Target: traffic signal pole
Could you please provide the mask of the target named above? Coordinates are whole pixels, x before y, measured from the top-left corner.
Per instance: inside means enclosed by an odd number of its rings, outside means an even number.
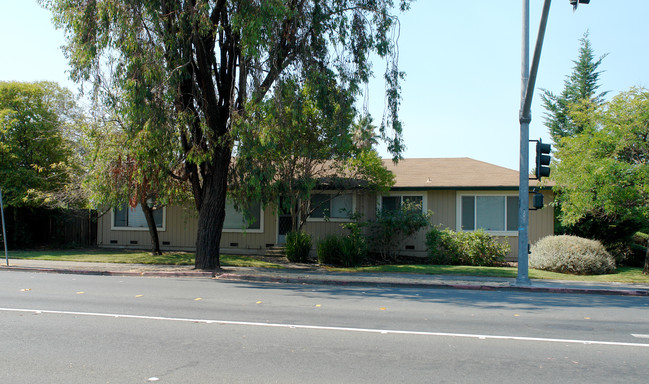
[[[528,230],[529,218],[529,125],[531,121],[531,105],[545,32],[550,8],[551,0],[545,0],[542,12],[531,68],[529,66],[529,0],[523,0],[522,79],[521,103],[519,115],[520,129],[520,149],[519,194],[518,231],[518,269],[516,285],[531,285],[528,266],[529,238]],[[569,0],[573,10],[577,9],[578,4],[589,4],[590,0]]]
[[[531,285],[528,263],[529,241],[528,227],[529,221],[529,125],[531,121],[531,105],[540,58],[541,51],[550,7],[552,0],[545,0],[531,67],[529,67],[529,0],[523,0],[522,82],[521,103],[519,115],[520,131],[519,187],[518,236],[518,267],[516,285],[525,286]]]
[[[528,234],[528,226],[529,184],[528,178],[529,168],[528,160],[529,156],[529,125],[531,118],[527,119],[523,119],[522,111],[526,93],[527,85],[529,78],[529,0],[523,0],[522,44],[521,89],[521,102],[519,114],[520,132],[519,186],[518,227],[518,270],[517,274],[516,285],[531,285],[528,273],[528,256],[527,252]]]
[[[3,207],[2,191],[0,187],[0,213],[2,225],[2,239],[4,244],[4,248],[6,263],[7,266],[9,266],[8,255],[7,246],[7,242],[5,224],[4,214]]]

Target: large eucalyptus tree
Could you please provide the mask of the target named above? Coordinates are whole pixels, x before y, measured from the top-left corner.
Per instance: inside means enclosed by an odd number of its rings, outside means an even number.
[[[63,0],[41,0],[53,12],[55,24],[66,31],[67,44],[65,50],[73,70],[74,80],[91,82],[98,96],[107,80],[121,87],[132,114],[137,114],[142,106],[150,105],[152,100],[165,104],[155,121],[170,121],[176,129],[176,138],[165,145],[177,146],[177,153],[184,163],[184,176],[190,181],[199,218],[196,245],[196,268],[211,270],[219,268],[219,246],[225,211],[228,172],[236,139],[232,132],[238,121],[245,121],[255,105],[263,101],[276,82],[283,76],[317,70],[357,94],[372,74],[370,55],[375,53],[386,60],[386,112],[380,130],[395,157],[401,153],[402,139],[398,113],[401,73],[397,68],[396,23],[393,0]],[[410,0],[398,0],[401,11],[409,7]]]

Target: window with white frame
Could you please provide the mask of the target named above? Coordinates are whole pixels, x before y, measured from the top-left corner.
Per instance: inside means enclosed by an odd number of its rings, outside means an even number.
[[[482,229],[488,232],[516,232],[518,227],[518,196],[511,195],[479,194],[473,195],[461,195],[459,201],[459,213],[458,217],[460,218],[459,229],[465,231],[472,231],[478,229]]]
[[[396,211],[400,209],[404,204],[408,204],[424,211],[425,207],[424,196],[420,194],[410,194],[408,195],[388,195],[379,197],[379,209],[383,211]]]
[[[262,225],[262,220],[263,214],[261,204],[258,202],[251,204],[248,218],[243,212],[236,209],[231,201],[226,201],[225,214],[223,229],[230,232],[241,231],[259,231],[263,230]]]
[[[348,219],[353,212],[353,194],[343,194],[337,195],[320,193],[322,194],[311,194],[311,208],[315,210],[310,215],[310,219],[323,219],[327,218],[334,219]]]
[[[147,229],[148,227],[144,213],[139,203],[135,208],[131,207],[127,204],[125,204],[120,207],[113,209],[113,229],[131,229],[135,230],[140,229]],[[164,230],[164,222],[165,208],[160,208],[153,210],[153,215],[154,221],[158,230]]]

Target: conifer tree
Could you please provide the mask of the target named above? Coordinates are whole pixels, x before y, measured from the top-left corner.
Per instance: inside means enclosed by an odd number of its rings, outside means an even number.
[[[553,141],[559,145],[562,138],[576,135],[584,131],[586,126],[572,117],[570,111],[594,109],[603,103],[606,92],[597,93],[600,86],[599,79],[601,73],[598,69],[607,53],[596,59],[589,38],[589,34],[587,31],[580,40],[581,45],[578,59],[574,61],[573,71],[564,81],[564,89],[558,96],[545,88],[542,93],[543,105],[546,110],[545,124],[548,128]]]

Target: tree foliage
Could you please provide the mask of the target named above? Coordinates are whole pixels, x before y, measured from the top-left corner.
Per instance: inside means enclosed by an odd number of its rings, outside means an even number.
[[[219,269],[219,246],[224,219],[228,171],[236,138],[231,131],[236,121],[248,118],[282,77],[288,74],[318,71],[327,78],[334,78],[356,96],[372,74],[370,54],[374,52],[386,59],[387,111],[381,130],[395,156],[401,152],[401,127],[398,116],[401,73],[396,64],[397,53],[393,33],[397,20],[391,12],[394,5],[392,0],[336,0],[324,2],[316,0],[252,1],[199,0],[137,1],[109,0],[42,0],[53,11],[55,23],[66,30],[67,44],[65,49],[73,69],[72,74],[75,79],[93,83],[98,94],[106,79],[111,79],[126,93],[122,95],[136,105],[147,105],[152,95],[170,110],[179,144],[178,155],[184,163],[185,174],[190,182],[198,215],[196,268]],[[400,10],[408,9],[410,0],[399,0]]]
[[[153,215],[153,211],[172,203],[183,203],[188,199],[189,193],[184,182],[173,177],[171,172],[180,168],[173,164],[174,157],[168,151],[171,147],[163,145],[155,145],[157,141],[148,137],[148,127],[128,132],[118,120],[104,120],[90,125],[85,136],[89,150],[87,161],[88,170],[84,182],[85,189],[89,195],[89,200],[92,206],[107,213],[112,208],[127,206],[134,208],[140,204],[151,236],[152,254],[161,254],[157,230]]]
[[[573,137],[563,139],[561,146],[556,154],[558,160],[554,176],[556,182],[561,211],[561,219],[564,224],[574,224],[588,215],[597,218],[604,218],[612,222],[637,221],[646,223],[649,218],[649,91],[642,88],[634,88],[616,96],[610,102],[591,112],[589,119],[597,129],[591,129]]]
[[[583,121],[576,120],[569,111],[573,109],[579,109],[587,111],[601,105],[607,92],[596,93],[599,88],[599,77],[602,72],[598,70],[606,54],[596,59],[587,31],[580,40],[579,58],[574,61],[573,73],[565,78],[563,91],[558,95],[548,90],[543,90],[542,99],[543,105],[546,110],[545,123],[554,142],[559,145],[562,138],[573,136],[582,132],[586,128]]]
[[[385,190],[393,184],[393,176],[383,165],[377,153],[358,136],[363,130],[372,132],[374,127],[365,119],[355,122],[354,118],[356,114],[351,93],[344,89],[340,89],[332,79],[323,79],[315,73],[316,78],[297,79],[291,78],[280,81],[274,91],[273,97],[261,104],[254,117],[239,126],[237,131],[238,143],[236,159],[231,176],[229,191],[235,203],[245,209],[250,202],[260,201],[264,205],[275,205],[280,211],[290,212],[292,219],[292,231],[299,231],[311,213],[320,207],[309,204],[313,189],[335,191],[329,195],[333,198],[344,190],[363,189]],[[281,200],[286,206],[276,206]]]
[[[5,204],[15,207],[28,206],[83,206],[83,196],[76,193],[76,189],[80,183],[82,148],[79,144],[80,137],[79,130],[84,123],[83,116],[72,93],[56,84],[51,82],[22,83],[18,82],[0,82],[0,180]]]
[[[393,262],[397,260],[400,254],[403,243],[421,230],[430,225],[430,218],[434,212],[430,211],[423,212],[421,203],[405,202],[399,206],[397,210],[388,210],[384,209],[377,211],[376,219],[369,223],[369,238],[375,252],[377,252],[382,262]]]

